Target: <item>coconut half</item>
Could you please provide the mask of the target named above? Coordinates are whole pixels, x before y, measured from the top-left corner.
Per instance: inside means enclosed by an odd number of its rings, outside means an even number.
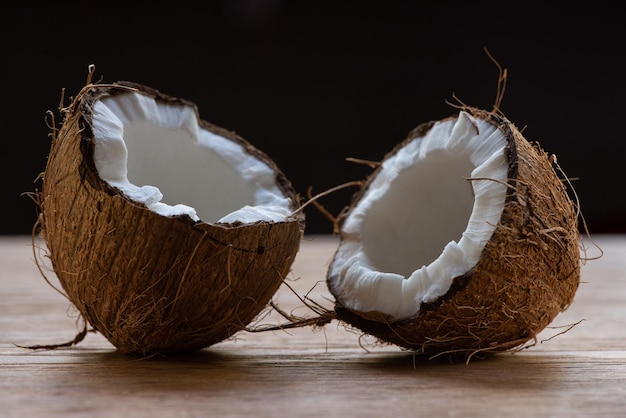
[[[575,207],[546,154],[537,146],[529,143],[509,120],[495,113],[466,108],[456,116],[418,126],[406,139],[387,155],[337,220],[340,242],[328,270],[327,284],[336,301],[335,310],[338,318],[387,343],[429,354],[451,352],[468,354],[480,351],[501,351],[514,348],[532,339],[572,302],[580,280],[580,238]]]
[[[290,270],[304,232],[304,215],[298,210],[300,202],[289,181],[270,158],[238,135],[200,119],[195,104],[135,83],[120,82],[110,85],[88,84],[66,110],[62,126],[53,138],[41,192],[41,225],[54,271],[69,299],[92,326],[122,352],[146,354],[199,349],[218,343],[243,329],[263,310]]]

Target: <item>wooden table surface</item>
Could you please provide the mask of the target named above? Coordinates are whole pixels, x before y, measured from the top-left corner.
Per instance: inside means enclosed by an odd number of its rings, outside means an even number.
[[[522,351],[472,359],[468,364],[443,359],[429,360],[391,346],[382,346],[335,321],[322,329],[302,328],[286,331],[245,333],[194,354],[141,358],[121,354],[100,334],[90,333],[77,346],[52,350],[29,350],[19,345],[52,344],[71,340],[78,331],[76,315],[67,301],[44,281],[36,266],[30,237],[0,237],[0,417],[206,417],[210,416],[281,417],[473,417],[483,416],[506,417],[626,417],[626,235],[600,235],[592,239],[605,252],[601,258],[584,263],[582,281],[574,303],[540,334],[537,344]],[[324,282],[326,269],[338,242],[331,236],[306,236],[288,282],[300,296],[312,289],[310,297],[328,307],[332,306]],[[283,308],[302,316],[313,316],[284,284],[274,299]],[[272,325],[283,322],[273,313],[261,321]],[[598,256],[598,250],[587,241],[588,257]]]

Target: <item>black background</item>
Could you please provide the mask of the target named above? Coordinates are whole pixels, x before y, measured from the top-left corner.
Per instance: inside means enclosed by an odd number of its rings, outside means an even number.
[[[50,141],[45,112],[56,111],[64,88],[67,102],[85,84],[89,65],[96,64],[95,78],[107,82],[122,80],[136,81],[197,103],[202,118],[236,132],[272,157],[302,196],[311,186],[313,195],[370,173],[370,168],[346,161],[347,157],[378,161],[419,124],[457,113],[449,103],[455,95],[466,104],[491,110],[495,100],[499,69],[484,51],[485,47],[509,74],[501,110],[532,140],[557,157],[561,166],[573,182],[591,233],[626,232],[626,200],[624,193],[626,146],[626,70],[623,62],[626,19],[618,7],[596,3],[580,5],[518,2],[233,0],[196,2],[92,2],[55,4],[24,2],[0,6],[2,41],[2,192],[0,234],[29,234],[36,218],[36,205],[24,194],[40,186],[35,177],[44,170]],[[306,209],[308,233],[332,233],[332,223],[311,205]],[[336,215],[356,190],[346,189],[322,198],[319,202]]]

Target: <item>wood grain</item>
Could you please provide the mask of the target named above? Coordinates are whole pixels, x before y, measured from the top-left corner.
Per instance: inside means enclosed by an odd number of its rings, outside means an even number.
[[[382,346],[335,321],[321,329],[310,328],[237,334],[235,338],[193,354],[146,358],[122,355],[102,336],[91,333],[77,346],[53,350],[28,350],[18,345],[52,344],[71,340],[78,331],[77,317],[65,298],[48,285],[37,268],[29,237],[2,237],[0,241],[0,417],[146,417],[269,416],[328,417],[437,416],[458,417],[500,416],[543,417],[626,417],[626,236],[602,235],[593,239],[605,253],[600,259],[589,261],[583,266],[583,282],[571,307],[561,315],[540,335],[537,344],[519,352],[474,359],[467,364],[446,358],[428,360],[391,346]],[[295,292],[284,284],[274,299],[281,308],[303,317],[315,315],[297,298],[304,295],[327,308],[333,307],[324,282],[327,267],[337,243],[332,236],[306,236],[288,282]],[[43,250],[37,252],[47,278],[55,283]],[[273,311],[256,324],[278,324],[283,320]],[[588,242],[588,257],[598,256],[599,250]]]

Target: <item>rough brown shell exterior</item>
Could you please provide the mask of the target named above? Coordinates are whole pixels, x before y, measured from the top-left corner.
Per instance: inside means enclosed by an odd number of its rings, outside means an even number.
[[[95,101],[104,96],[122,93],[132,88],[164,101],[192,104],[135,83],[119,83],[113,86],[88,85],[67,110],[61,129],[53,138],[40,198],[42,234],[45,239],[54,271],[69,299],[92,326],[122,352],[146,354],[201,349],[225,340],[244,328],[263,310],[288,273],[299,247],[304,228],[304,216],[299,212],[284,222],[229,225],[195,222],[187,216],[163,217],[130,200],[99,178],[93,160],[92,108]],[[279,186],[297,209],[300,200],[283,174],[268,157],[236,134],[202,121],[203,127],[244,145],[245,149],[274,168]]]
[[[336,299],[335,311],[340,319],[381,341],[426,354],[456,353],[467,354],[510,350],[529,342],[572,302],[580,281],[580,240],[576,208],[553,167],[549,157],[539,146],[529,143],[509,120],[499,115],[474,109],[466,109],[476,118],[483,118],[498,127],[507,137],[508,187],[504,210],[497,226],[474,268],[461,277],[456,277],[450,291],[436,302],[422,305],[418,313],[409,319],[393,322],[380,313],[351,311]],[[415,129],[404,142],[424,135],[432,126],[432,121]],[[355,197],[351,207],[357,203],[378,171],[376,169]],[[340,225],[350,211],[348,207],[338,220]],[[333,281],[329,279],[329,289],[336,298]],[[404,144],[400,144],[390,154],[395,152]]]

